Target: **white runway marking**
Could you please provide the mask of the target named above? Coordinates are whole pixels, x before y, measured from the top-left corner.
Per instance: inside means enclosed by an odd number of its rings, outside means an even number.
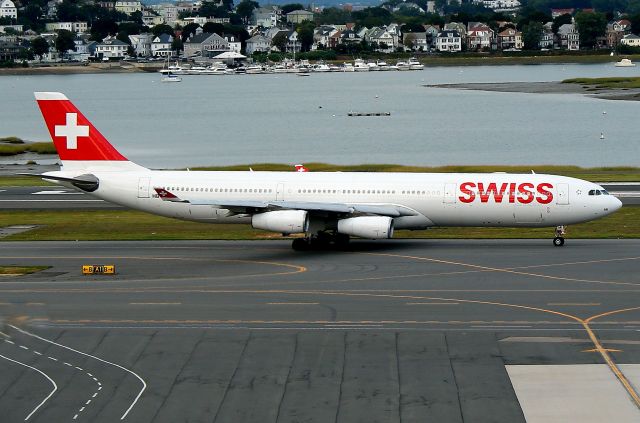
[[[132,409],[136,404],[147,387],[146,382],[136,373],[122,366],[84,352],[76,350],[72,348],[28,332],[13,325],[8,325],[12,328],[24,334],[49,343],[71,351],[76,353],[116,367],[136,377],[142,384],[142,388],[134,399],[129,408],[125,411],[120,420],[124,420]],[[98,381],[99,390],[101,389],[101,385]]]
[[[24,420],[25,421],[29,420],[32,416],[57,390],[57,384],[46,374],[40,370],[36,368],[31,366],[1,355],[0,356],[2,358],[34,370],[42,375],[52,384],[54,388],[47,396],[43,401],[39,403],[34,410],[30,412]]]
[[[6,339],[5,342],[11,344],[15,344],[13,341]]]
[[[25,346],[21,345],[19,345],[19,347],[25,350],[28,350],[29,348]]]

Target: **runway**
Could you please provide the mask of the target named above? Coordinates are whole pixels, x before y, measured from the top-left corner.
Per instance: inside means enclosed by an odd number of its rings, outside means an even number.
[[[87,194],[69,188],[56,186],[51,187],[34,186],[36,187],[0,187],[0,209],[33,209],[37,210],[58,209],[119,209],[124,210],[124,208],[104,201]],[[640,205],[640,183],[613,183],[601,185],[619,198],[625,205]]]
[[[548,240],[402,240],[353,243],[348,252],[294,253],[286,241],[53,242],[0,242],[0,265],[50,265],[51,269],[32,275],[0,278],[0,314],[4,319],[0,341],[0,389],[0,409],[9,421],[36,421],[119,421],[152,422],[426,422],[532,422],[531,404],[516,374],[554,364],[587,377],[596,397],[576,396],[587,407],[597,399],[627,406],[625,417],[640,412],[634,403],[635,387],[639,382],[634,365],[640,363],[640,270],[640,240],[569,240],[564,248],[553,248]],[[115,264],[116,276],[80,276],[82,264]],[[619,405],[607,410],[613,421],[626,421]],[[599,379],[592,379],[592,368],[596,365]]]

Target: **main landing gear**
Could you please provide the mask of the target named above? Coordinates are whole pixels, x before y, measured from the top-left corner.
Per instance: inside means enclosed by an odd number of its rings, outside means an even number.
[[[554,246],[559,247],[563,246],[565,241],[564,235],[566,234],[566,227],[564,226],[557,226],[555,232],[555,238],[554,236],[553,242]]]
[[[349,235],[337,233],[331,233],[322,231],[324,232],[319,232],[315,235],[310,235],[303,238],[297,238],[293,240],[292,245],[293,250],[299,251],[320,250],[343,249],[348,245],[350,239]]]

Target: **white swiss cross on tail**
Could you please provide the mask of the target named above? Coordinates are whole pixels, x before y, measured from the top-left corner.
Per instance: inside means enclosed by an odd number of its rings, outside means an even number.
[[[55,125],[55,136],[60,137],[66,137],[66,148],[70,150],[74,150],[78,148],[77,145],[78,137],[89,137],[89,126],[83,125],[77,126],[77,113],[66,113],[66,125]]]

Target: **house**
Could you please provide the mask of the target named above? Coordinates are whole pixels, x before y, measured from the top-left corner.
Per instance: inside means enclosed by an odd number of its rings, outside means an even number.
[[[184,55],[187,57],[199,56],[204,57],[213,57],[221,53],[229,50],[229,44],[226,39],[215,33],[210,33],[202,32],[202,28],[198,28],[195,34],[189,37],[184,43]]]
[[[51,23],[46,23],[45,27],[46,31],[54,32],[60,30],[67,30],[71,32],[78,33],[82,33],[87,32],[88,28],[87,22],[53,22]]]
[[[606,43],[608,47],[613,48],[617,46],[620,42],[624,35],[629,34],[631,30],[631,23],[628,19],[623,19],[608,23],[605,34],[606,38]]]
[[[294,10],[294,11],[287,13],[286,16],[287,23],[297,24],[306,21],[313,21],[314,17],[314,13],[304,10]]]
[[[405,48],[414,51],[429,51],[429,43],[427,39],[427,32],[411,32],[409,33],[405,33],[403,37],[403,44]]]
[[[158,14],[154,12],[147,10],[143,10],[142,15],[142,21],[145,26],[151,27],[164,23],[164,18]]]
[[[23,25],[0,25],[0,33],[6,33],[6,30],[11,30],[17,33],[23,32]]]
[[[241,53],[241,42],[236,36],[232,35],[224,35],[223,38],[227,41],[228,47],[228,51],[239,53]]]
[[[445,24],[442,31],[457,31],[460,36],[463,40],[466,36],[467,28],[463,23],[455,22],[451,22],[446,24]]]
[[[456,31],[454,30],[440,31],[436,37],[436,49],[441,52],[458,52],[462,50],[462,36]]]
[[[522,38],[522,33],[512,28],[507,28],[501,32],[497,36],[497,45],[500,50],[510,50],[515,49],[519,50],[523,48],[524,44]]]
[[[276,27],[278,22],[279,16],[281,13],[280,9],[275,7],[266,7],[264,8],[258,8],[254,9],[252,15],[251,19],[251,23],[256,26],[261,27],[267,28]]]
[[[101,42],[96,45],[94,56],[102,59],[107,58],[122,58],[127,56],[127,52],[129,45],[113,37],[107,37]]]
[[[490,49],[495,33],[488,25],[478,22],[468,22],[467,40],[466,41],[468,50],[474,51],[485,50],[485,51]]]
[[[95,5],[101,8],[108,10],[115,10],[115,1],[98,1],[94,3],[96,4]]]
[[[406,14],[409,13],[413,12],[423,14],[425,13],[425,10],[417,4],[413,2],[403,2],[401,3],[400,3],[391,10],[394,12],[402,12]]]
[[[632,34],[628,34],[624,36],[623,37],[620,42],[621,44],[632,47],[640,47],[640,38],[638,35]]]
[[[360,44],[362,41],[362,37],[355,31],[350,29],[346,29],[346,30],[336,33],[337,38],[332,38],[330,44],[335,46],[339,44]]]
[[[422,25],[424,26],[428,44],[430,49],[434,48],[436,38],[441,29],[439,25]]]
[[[518,0],[485,0],[481,2],[483,6],[494,11],[499,12],[505,12],[514,11],[518,10],[521,6],[521,2]]]
[[[576,12],[574,8],[552,8],[551,11],[551,15],[552,19],[554,19],[565,14],[572,15]]]
[[[130,15],[130,14],[138,11],[142,11],[142,3],[139,1],[116,1],[114,6],[116,11],[124,13]]]
[[[2,0],[0,4],[0,17],[4,17],[13,19],[17,19],[17,9],[15,5],[12,0]],[[5,48],[9,51],[13,49],[12,45]]]
[[[247,55],[251,55],[256,52],[267,52],[270,50],[271,46],[270,40],[265,37],[261,35],[256,35],[246,40],[246,51]]]
[[[388,31],[386,27],[374,27],[368,31],[365,38],[370,44],[377,45],[376,51],[388,53],[393,52],[398,47],[398,43],[397,39],[392,32]]]
[[[558,45],[562,48],[573,51],[579,50],[580,46],[579,41],[579,33],[575,25],[576,24],[564,24],[559,27],[557,35],[559,41]]]
[[[555,36],[552,30],[552,22],[548,22],[543,26],[542,31],[541,37],[538,45],[540,49],[552,49],[554,45],[554,38]]]
[[[166,57],[172,55],[172,47],[173,37],[169,34],[161,34],[153,39],[151,43],[151,55],[155,57]]]
[[[287,37],[288,35],[288,40],[286,46],[286,51],[289,53],[293,53],[293,52],[297,53],[301,51],[302,46],[298,39],[298,35],[297,31],[293,30],[292,30],[288,32]]]
[[[12,42],[8,42],[0,41],[0,61],[13,61],[17,59],[24,53],[25,49],[24,47],[17,43]]]
[[[325,25],[314,29],[314,34],[313,38],[314,40],[313,44],[312,49],[315,50],[319,48],[325,48],[330,46],[330,37],[339,31],[333,26]]]
[[[174,4],[170,3],[166,3],[158,6],[156,10],[159,14],[159,15],[163,17],[165,23],[172,26],[178,18],[178,9]]]
[[[152,33],[143,33],[141,34],[129,35],[129,39],[132,47],[134,51],[137,56],[147,57],[152,55],[151,46],[154,37]]]

